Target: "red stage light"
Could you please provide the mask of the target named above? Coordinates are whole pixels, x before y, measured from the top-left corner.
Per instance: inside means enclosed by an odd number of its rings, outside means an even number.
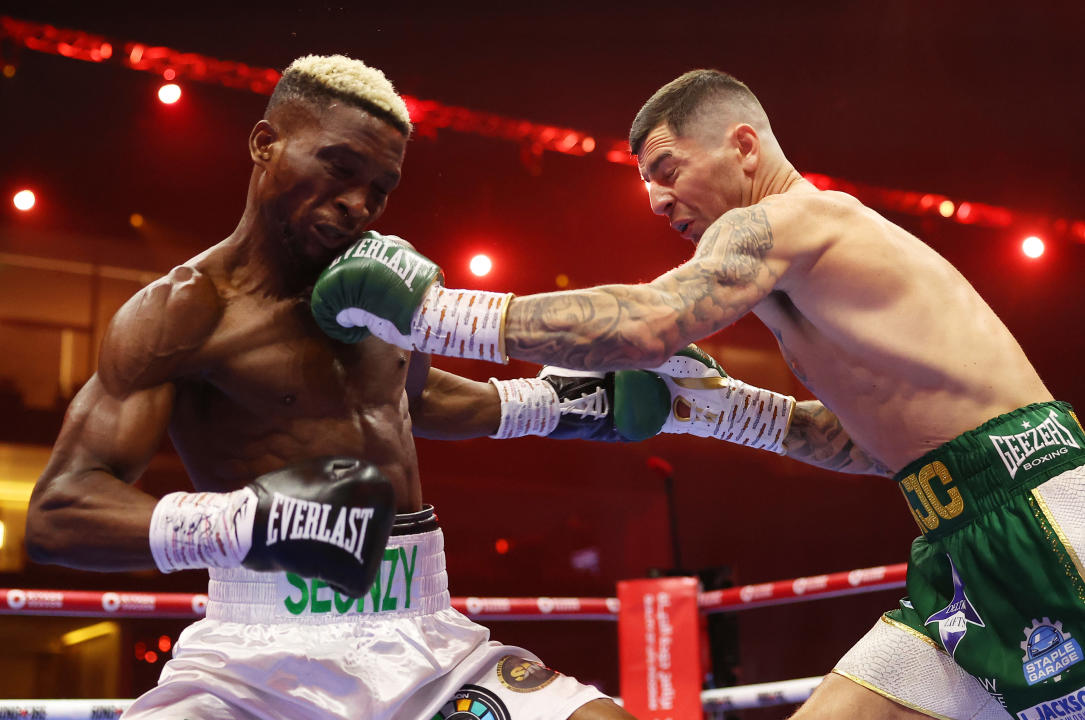
[[[12,199],[15,208],[21,211],[29,211],[36,205],[36,197],[33,191],[26,188],[15,193]]]
[[[485,276],[492,270],[492,261],[486,254],[478,254],[471,258],[469,265],[470,271],[477,276]]]
[[[170,649],[172,644],[169,636],[163,635],[158,640],[158,646],[160,651],[164,652],[168,652]]]
[[[158,658],[158,654],[152,650],[145,653],[144,658],[145,661],[152,664],[157,662]]]
[[[499,554],[503,555],[508,553],[510,545],[507,539],[503,538],[498,538],[495,542],[495,551]]]
[[[145,643],[141,642],[136,642],[134,646],[135,657],[139,660],[143,659],[146,653],[147,649]]]
[[[181,98],[181,88],[176,83],[169,83],[161,86],[158,91],[158,97],[161,102],[165,104],[174,104]]]
[[[173,81],[176,77],[176,71],[172,68],[168,68],[163,71],[163,79],[167,81]]]
[[[1040,237],[1034,236],[1028,236],[1022,242],[1022,252],[1028,257],[1034,259],[1039,257],[1045,252],[1045,246],[1044,242]]]

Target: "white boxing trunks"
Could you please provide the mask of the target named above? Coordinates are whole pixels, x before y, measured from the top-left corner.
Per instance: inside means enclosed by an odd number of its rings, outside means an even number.
[[[369,593],[358,600],[339,595],[319,580],[302,578],[293,574],[211,569],[206,617],[183,630],[155,688],[138,698],[123,716],[125,720],[151,718],[234,719],[442,720],[446,718],[492,720],[564,720],[583,704],[607,696],[596,689],[544,667],[532,653],[489,640],[489,630],[450,607],[442,536],[431,507],[420,512],[399,516],[374,585]]]

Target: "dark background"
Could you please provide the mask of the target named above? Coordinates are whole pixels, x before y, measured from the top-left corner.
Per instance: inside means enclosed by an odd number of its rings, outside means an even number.
[[[1081,32],[1085,16],[1082,3],[957,3],[917,2],[717,3],[478,5],[279,4],[243,6],[185,2],[131,6],[8,2],[0,14],[279,69],[301,54],[344,52],[383,69],[400,91],[423,99],[621,138],[639,106],[659,86],[695,66],[725,69],[747,82],[762,100],[786,154],[800,171],[1010,207],[1023,222],[998,231],[909,216],[890,216],[953,261],[1009,325],[1057,398],[1085,404],[1081,373],[1084,246],[1049,231],[1055,218],[1085,219]],[[662,479],[645,464],[655,454],[674,464],[682,556],[688,568],[730,567],[736,582],[758,582],[904,561],[915,528],[892,482],[838,475],[713,441],[665,436],[632,447],[524,440],[419,443],[426,499],[438,507],[447,538],[453,595],[614,595],[614,582],[672,564]],[[216,86],[187,83],[177,106],[163,106],[153,96],[161,80],[152,75],[22,50],[15,78],[0,81],[0,250],[162,272],[230,233],[241,213],[250,168],[245,141],[267,98]],[[601,159],[546,153],[539,167],[526,166],[516,143],[448,131],[411,141],[401,184],[377,228],[404,236],[444,267],[448,284],[527,293],[552,290],[563,272],[574,287],[649,279],[687,258],[692,249],[651,212],[635,169]],[[740,683],[822,674],[898,595],[882,593],[744,613],[740,615]],[[614,625],[493,623],[495,638],[533,648],[549,664],[618,693]],[[809,398],[779,359],[771,335],[749,318],[705,342],[741,378]],[[115,577],[33,568],[7,585],[200,589],[200,575]],[[0,417],[0,441],[52,442],[61,414],[29,414]],[[519,363],[502,367],[438,360],[437,365],[478,379],[533,374],[537,368]],[[145,482],[159,491],[182,480],[167,450]],[[17,217],[6,198],[25,183],[39,191],[36,213]],[[1046,232],[1048,252],[1036,262],[1024,259],[1018,243],[1029,232]],[[492,254],[496,270],[482,281],[468,274],[466,260],[478,250]],[[148,219],[139,231],[127,224],[133,211]],[[509,553],[496,554],[495,539],[508,539]],[[749,716],[783,717],[776,709]]]

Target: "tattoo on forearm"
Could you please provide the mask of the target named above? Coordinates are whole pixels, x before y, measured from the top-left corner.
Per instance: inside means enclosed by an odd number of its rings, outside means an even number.
[[[892,477],[892,470],[857,446],[844,429],[836,416],[818,401],[803,401],[796,404],[786,442],[787,456],[817,466],[844,473],[867,474]]]
[[[764,209],[756,206],[726,213],[705,232],[692,259],[648,284],[604,286],[585,290],[545,294],[512,301],[506,325],[506,346],[510,355],[522,359],[571,367],[610,368],[643,366],[660,362],[663,353],[717,331],[737,320],[774,289],[777,278],[764,260],[774,244],[772,229]]]

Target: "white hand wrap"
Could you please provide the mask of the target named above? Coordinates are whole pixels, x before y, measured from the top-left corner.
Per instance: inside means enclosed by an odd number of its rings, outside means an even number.
[[[496,439],[504,439],[532,435],[547,436],[557,427],[561,414],[560,402],[555,389],[547,382],[538,378],[522,378],[505,381],[491,377],[490,381],[497,389],[501,403],[501,419],[499,428],[496,434],[489,436]]]
[[[744,383],[733,378],[722,376],[702,363],[684,356],[675,356],[653,371],[661,375],[672,397],[671,413],[660,432],[713,437],[735,443],[780,454],[785,452],[784,444],[795,404],[794,398]]]
[[[158,567],[164,574],[183,569],[215,567],[228,568],[238,567],[251,548],[254,519],[257,505],[257,496],[250,488],[228,493],[191,493],[177,492],[166,495],[159,501],[153,513],[149,533],[151,552]]]
[[[411,341],[415,350],[425,353],[484,360],[504,364],[508,361],[505,351],[504,334],[505,317],[512,294],[470,290],[450,289],[433,284],[412,319]]]

